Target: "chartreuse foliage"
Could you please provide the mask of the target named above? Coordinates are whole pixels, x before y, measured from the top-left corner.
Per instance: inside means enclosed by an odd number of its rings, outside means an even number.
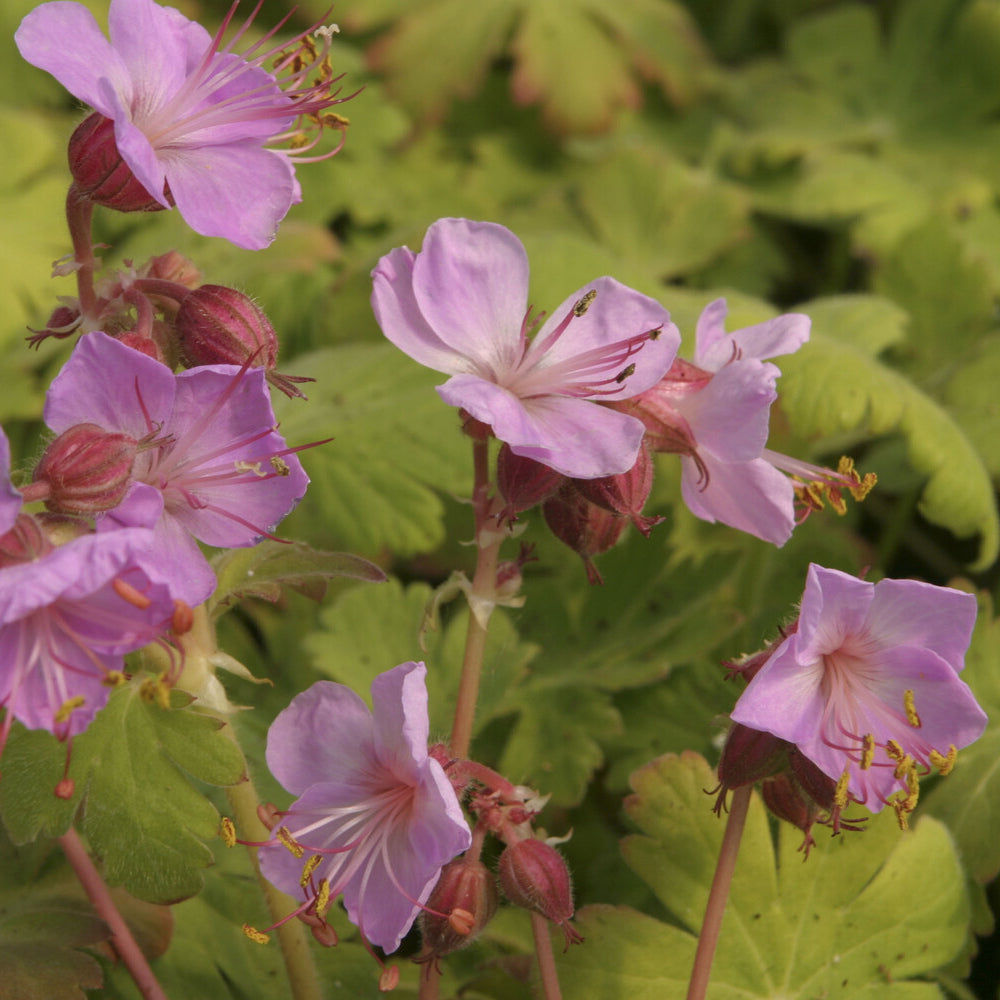
[[[243,755],[223,730],[225,722],[196,712],[180,692],[173,693],[169,709],[144,696],[141,679],[117,688],[87,730],[74,741],[69,774],[76,788],[69,802],[52,794],[63,772],[66,749],[44,731],[25,731],[16,726],[4,755],[4,772],[0,787],[0,815],[14,843],[25,844],[42,835],[61,835],[78,811],[81,831],[103,860],[105,876],[111,885],[122,885],[139,898],[167,903],[196,894],[203,885],[201,870],[213,862],[205,841],[217,836],[218,812],[190,780],[213,785],[231,785],[245,779]]]
[[[970,912],[962,871],[952,838],[941,823],[925,817],[910,832],[901,835],[890,812],[870,820],[864,834],[829,838],[821,831],[807,860],[800,854],[801,831],[779,823],[775,840],[765,811],[756,795],[751,804],[710,987],[712,998],[785,998],[883,996],[939,998],[942,994],[934,983],[914,981],[931,974],[955,956],[963,944]],[[626,800],[626,812],[642,833],[624,839],[625,859],[650,887],[676,924],[667,924],[623,907],[587,906],[577,916],[587,942],[561,962],[560,973],[567,993],[593,1000],[624,997],[665,1000],[685,996],[698,931],[724,827],[705,792],[715,784],[714,771],[696,753],[660,757],[633,775],[634,794]]]

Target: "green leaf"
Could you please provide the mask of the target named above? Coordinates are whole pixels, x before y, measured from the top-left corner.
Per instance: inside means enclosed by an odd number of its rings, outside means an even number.
[[[344,577],[371,582],[384,582],[386,578],[382,570],[369,561],[349,554],[319,551],[302,542],[284,542],[266,540],[251,548],[227,550],[213,560],[218,582],[210,603],[210,609],[219,614],[242,597],[251,596],[274,602],[280,598],[282,586],[290,587],[315,600],[321,600],[325,594],[329,580]]]
[[[44,831],[61,835],[82,800],[81,828],[93,851],[103,859],[105,879],[112,885],[122,884],[136,897],[153,902],[171,902],[197,893],[203,884],[199,870],[212,862],[204,841],[216,837],[219,817],[214,806],[191,783],[189,777],[211,785],[232,785],[244,779],[244,762],[237,745],[222,731],[226,723],[183,707],[163,708],[141,697],[142,681],[138,679],[113,691],[108,702],[84,733],[74,739],[69,774],[76,786],[71,804],[53,795],[52,774],[62,773],[66,748],[33,732],[17,739],[13,755],[4,754],[5,776],[0,785],[0,802],[5,824],[15,842],[26,843]],[[173,692],[173,706],[185,704],[184,695]],[[23,792],[34,781],[39,787],[31,796]]]
[[[780,823],[777,844],[772,842],[768,819],[758,797],[754,795],[744,831],[712,975],[711,997],[721,1000],[754,997],[878,996],[937,997],[936,986],[905,982],[932,972],[957,954],[964,942],[971,914],[962,871],[946,829],[932,818],[922,818],[911,832],[901,834],[891,813],[871,818],[864,833],[846,833],[837,838],[821,837],[805,862],[798,850],[802,831]],[[670,912],[694,934],[700,926],[724,826],[704,792],[716,783],[714,772],[698,754],[660,757],[633,775],[635,794],[626,801],[626,811],[643,833],[627,838],[623,845],[627,862],[643,877]],[[585,909],[579,917],[590,933],[582,951],[592,947],[602,966],[593,961],[578,966],[573,956],[562,962],[560,973],[566,992],[593,1000],[618,998],[634,963],[638,964],[643,995],[653,996],[655,969],[635,951],[629,956],[611,922]],[[684,996],[680,975],[667,964],[659,984],[663,998]],[[632,918],[645,944],[668,940],[669,931],[657,935],[646,919]]]
[[[283,432],[289,441],[302,442],[333,436],[333,441],[311,451],[304,462],[313,482],[304,500],[282,525],[282,532],[365,553],[376,553],[385,547],[402,557],[435,548],[444,538],[443,505],[435,490],[470,491],[471,450],[462,435],[457,411],[443,403],[433,389],[443,377],[420,366],[388,343],[331,348],[296,360],[297,369],[318,378],[307,407],[295,406],[301,400],[275,401]]]
[[[7,1000],[83,1000],[85,990],[102,987],[103,977],[100,966],[94,958],[77,949],[104,941],[109,937],[108,928],[94,912],[67,866],[58,865],[58,854],[49,859],[50,843],[18,850],[0,834],[0,967],[3,977],[0,991]]]
[[[827,435],[831,437],[849,432],[876,435],[902,433],[907,443],[909,462],[916,471],[927,477],[920,499],[920,511],[927,519],[948,529],[961,538],[979,534],[979,554],[972,567],[980,570],[992,563],[1000,549],[1000,526],[991,482],[984,463],[951,415],[902,375],[881,364],[870,352],[836,336],[836,327],[821,329],[817,326],[809,344],[796,354],[782,359],[783,376],[780,387],[782,409],[801,436]]]

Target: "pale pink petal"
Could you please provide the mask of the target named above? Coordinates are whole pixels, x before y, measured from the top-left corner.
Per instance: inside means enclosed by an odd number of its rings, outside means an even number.
[[[81,3],[57,0],[41,5],[26,15],[14,36],[21,55],[27,62],[51,74],[77,99],[110,117],[114,109],[105,106],[97,82],[102,78],[108,78],[112,88],[127,100],[131,99],[132,87],[124,62],[101,31],[91,13]]]
[[[573,312],[574,308],[588,292],[596,292],[596,296],[581,316],[573,316],[565,330],[544,351],[544,359],[539,362],[539,370],[558,372],[575,365],[590,352],[605,352],[611,345],[657,330],[656,336],[645,341],[636,352],[623,358],[621,364],[602,377],[607,382],[593,398],[610,400],[630,398],[658,383],[671,367],[680,343],[680,335],[667,310],[655,300],[609,277],[601,277],[578,289],[555,309],[535,337],[535,343],[548,345],[555,330]],[[616,376],[633,364],[635,371],[619,382]]]
[[[419,363],[434,370],[449,374],[472,371],[472,363],[439,338],[424,318],[416,301],[413,288],[413,267],[417,255],[407,247],[400,247],[382,257],[372,274],[373,284],[371,303],[376,319],[384,334],[394,345]]]
[[[419,765],[426,759],[429,728],[425,665],[421,662],[409,661],[378,675],[372,683],[375,755],[381,763],[390,768],[400,781],[413,781]]]
[[[877,582],[867,620],[873,637],[883,646],[903,645],[924,647],[934,651],[958,673],[962,668],[977,614],[977,603],[974,595],[913,580]]]
[[[515,363],[521,352],[521,329],[527,306],[529,271],[526,253],[521,243],[511,231],[497,224],[459,219],[441,219],[430,226],[413,266],[413,295],[424,320],[442,342],[472,362],[484,377],[490,372],[501,372]]]
[[[13,525],[20,511],[22,504],[22,498],[20,493],[13,485],[10,479],[10,453],[9,442],[2,428],[0,428],[0,536],[4,535]]]
[[[794,491],[790,480],[778,470],[762,459],[739,463],[720,462],[707,452],[700,457],[708,475],[707,483],[693,458],[682,457],[682,494],[685,503],[696,516],[710,522],[720,522],[779,546],[788,541],[795,526],[794,509]]]
[[[465,409],[477,419],[491,426],[497,438],[509,444],[514,453],[540,462],[571,478],[590,479],[627,472],[635,463],[645,428],[639,420],[583,399],[550,395],[522,400],[509,391],[477,377],[458,375],[437,389],[447,403]]]
[[[349,786],[353,790],[357,789],[365,774],[369,773],[374,755],[374,733],[372,716],[363,700],[346,686],[328,681],[319,681],[297,696],[277,717],[269,730],[266,757],[270,772],[294,795],[301,795],[311,786],[318,783]],[[301,861],[297,871],[301,875]]]
[[[279,224],[293,202],[294,174],[291,161],[278,153],[249,144],[230,143],[218,146],[204,146],[160,150],[160,155],[176,206],[190,226],[202,235],[223,237],[238,246],[254,250],[266,248],[274,240]]]
[[[103,80],[100,86],[113,110],[110,116],[114,120],[116,145],[122,159],[149,195],[165,208],[173,207],[166,195],[166,174],[164,165],[146,134],[132,121],[129,109],[121,105],[118,97]]]
[[[144,111],[157,108],[168,100],[179,88],[187,75],[188,48],[185,38],[185,26],[192,23],[177,11],[168,7],[162,7],[150,0],[112,0],[108,15],[108,25],[111,45],[121,58],[137,92],[143,95]],[[208,47],[210,39],[205,29],[199,29],[204,40],[204,48]]]
[[[714,301],[703,310],[697,325],[695,363],[700,367],[710,371],[718,371],[734,359],[754,359],[763,360],[795,352],[809,339],[811,320],[804,314],[784,314],[770,320],[726,334],[724,324],[727,311],[726,300],[720,299]]]
[[[873,595],[874,585],[842,572],[810,564],[807,576],[807,582],[800,610],[798,639],[801,657],[814,659],[839,649],[847,636],[863,634]]]

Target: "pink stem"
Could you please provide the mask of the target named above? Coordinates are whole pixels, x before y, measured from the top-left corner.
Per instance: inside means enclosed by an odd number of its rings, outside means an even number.
[[[557,974],[548,923],[545,917],[532,911],[531,916],[532,929],[543,996],[545,1000],[563,1000]]]
[[[110,943],[126,967],[145,1000],[168,1000],[113,900],[107,887],[74,828],[70,827],[67,833],[58,838],[61,847],[99,915],[111,930]]]
[[[752,785],[746,785],[733,791],[728,818],[706,907],[687,994],[687,1000],[705,1000],[714,956],[720,933],[724,913],[752,792]]]
[[[67,222],[71,238],[75,260],[77,265],[76,276],[78,295],[80,303],[81,314],[85,319],[96,320],[97,299],[94,287],[94,277],[96,266],[96,259],[94,255],[91,229],[94,203],[80,192],[74,183],[70,186],[66,204]]]

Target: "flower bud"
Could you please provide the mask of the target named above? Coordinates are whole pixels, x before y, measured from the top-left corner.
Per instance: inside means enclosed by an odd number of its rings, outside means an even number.
[[[547,466],[532,459],[514,454],[506,443],[500,447],[497,458],[497,486],[505,502],[501,520],[513,521],[516,515],[542,502],[554,494],[561,484],[566,481],[566,477]]]
[[[303,393],[294,384],[313,380],[309,378],[283,375],[274,371],[278,352],[278,339],[273,327],[264,312],[246,295],[230,287],[210,284],[203,285],[189,293],[182,301],[175,322],[182,363],[187,367],[216,364],[252,365],[265,368],[268,381],[287,395],[293,397],[303,397]]]
[[[111,509],[121,502],[130,485],[132,469],[137,450],[137,441],[126,434],[108,432],[94,424],[87,423],[74,426],[60,435],[49,445],[34,471],[33,482],[48,485],[48,495],[44,498],[47,508],[57,512],[90,514]]]
[[[94,111],[77,127],[70,139],[68,150],[70,168],[77,190],[97,204],[123,212],[156,211],[164,208],[138,180],[119,154],[113,121]]]
[[[811,848],[815,843],[811,833],[812,826],[820,817],[820,812],[813,801],[804,794],[802,788],[789,774],[785,773],[764,781],[761,786],[761,794],[767,808],[777,817],[791,823],[803,831],[804,839],[800,848],[807,857]]]
[[[628,523],[627,519],[591,504],[573,485],[562,489],[543,503],[543,514],[547,525],[556,536],[583,558],[590,583],[596,584],[604,582],[592,561],[591,557],[607,551],[615,545]]]
[[[573,480],[576,487],[585,498],[602,509],[628,518],[644,536],[648,537],[652,528],[663,521],[663,516],[645,517],[641,513],[651,491],[653,479],[653,463],[648,446],[644,443],[640,449],[636,462],[627,473],[589,480]]]
[[[27,338],[29,346],[37,348],[41,342],[50,337],[58,339],[64,339],[77,331],[82,321],[82,315],[78,305],[62,304],[55,309],[50,316],[44,328],[40,330],[31,329],[32,336]]]
[[[420,919],[424,942],[429,958],[436,959],[464,947],[476,938],[493,917],[498,907],[499,897],[494,877],[482,862],[457,857],[443,868],[438,882],[427,901]]]
[[[201,274],[198,268],[191,260],[175,250],[170,250],[163,254],[152,257],[138,271],[140,276],[174,283],[192,289],[197,288],[201,281]]]
[[[53,545],[39,520],[30,514],[19,513],[13,525],[4,535],[0,536],[0,568],[38,560],[52,550]]]
[[[718,773],[724,790],[738,788],[775,775],[788,769],[788,752],[793,745],[769,733],[752,729],[735,722],[729,731],[719,764]]]
[[[511,844],[505,848],[498,861],[498,873],[504,893],[512,903],[540,914],[561,927],[565,935],[567,946],[583,939],[569,922],[574,912],[570,875],[564,859],[551,845],[541,840],[529,838]]]

